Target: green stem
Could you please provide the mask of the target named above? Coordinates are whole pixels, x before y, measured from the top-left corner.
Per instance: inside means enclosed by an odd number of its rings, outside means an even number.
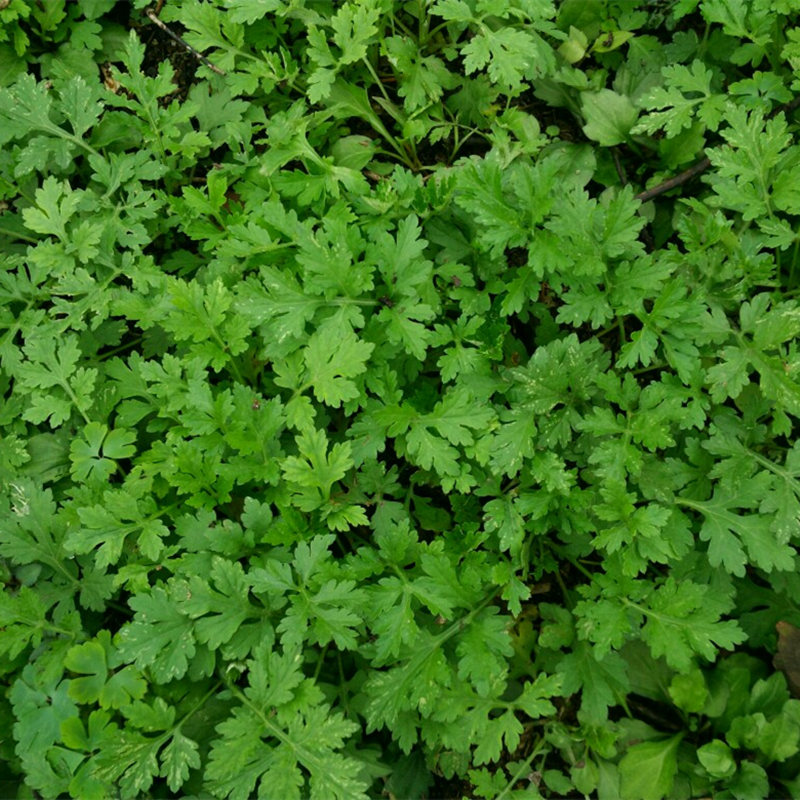
[[[611,332],[619,329],[621,322],[621,318],[617,318],[615,317],[614,321],[609,324],[605,327],[593,335],[597,338],[601,338]]]
[[[350,717],[349,700],[341,657],[341,653],[337,650],[337,658],[340,686],[340,694],[342,705],[346,715]]]
[[[561,575],[559,570],[556,570],[555,573],[556,580],[562,592],[566,606],[570,609],[574,606],[570,595]]]
[[[102,361],[111,358],[117,354],[135,346],[142,342],[144,336],[139,336],[133,340],[124,344],[122,344],[105,353],[98,357],[98,361]]]
[[[495,800],[503,800],[503,798],[509,797],[511,792],[514,791],[514,787],[517,782],[523,779],[523,777],[529,773],[530,767],[533,761],[545,748],[546,741],[542,740],[537,745],[531,753],[517,768],[510,778],[508,783],[500,794],[496,796]]]
[[[58,384],[63,389],[82,418],[87,425],[92,421],[84,411],[80,408],[78,399],[68,382],[65,381]]]
[[[418,39],[420,51],[423,49],[429,37],[429,16],[427,12],[427,4],[426,0],[418,0]]]
[[[387,102],[391,103],[392,101],[387,92],[382,82],[376,72],[371,62],[367,56],[364,56],[362,60]]]
[[[80,147],[90,154],[95,155],[102,158],[102,154],[87,143],[82,139],[72,134],[67,133],[64,129],[56,125],[50,124],[36,125],[38,129],[50,134],[64,139]]]
[[[0,227],[0,235],[12,237],[35,245],[39,243],[38,239],[31,237],[3,227]]]
[[[16,614],[13,621],[20,624],[24,624],[28,628],[41,628],[47,631],[69,637],[71,639],[75,639],[80,632],[72,631],[65,629],[51,623],[46,620],[38,620],[24,617]]]
[[[433,38],[435,34],[451,25],[458,24],[452,21],[446,21],[437,25],[432,29],[428,33],[428,41]]]
[[[668,367],[668,363],[664,362],[658,362],[648,366],[639,368],[631,371],[631,374],[635,376],[648,373],[649,372],[664,369]]]
[[[246,694],[232,683],[226,680],[226,686],[233,696],[256,716],[264,730],[264,734],[254,730],[253,735],[257,737],[265,734],[281,742],[293,755],[296,761],[313,775],[326,776],[331,784],[335,786],[334,792],[337,796],[346,797],[350,796],[352,787],[349,783],[344,785],[336,775],[331,774],[327,764],[317,752],[293,740],[290,734],[267,713],[253,702]]]
[[[706,48],[709,35],[711,28],[710,23],[706,23],[701,42],[698,47],[698,52],[704,53]]]
[[[800,245],[800,236],[795,241],[792,251],[792,255],[789,269],[789,273],[787,285],[791,288],[794,282],[795,271]]]
[[[327,652],[329,648],[329,642],[323,648],[320,654],[313,676],[313,681],[316,683],[319,677]]]
[[[208,700],[222,685],[222,681],[217,681],[211,689],[186,713],[172,729],[174,731],[178,729],[195,713],[201,708],[203,707]]]
[[[211,327],[210,330],[213,338],[222,351],[229,355],[229,364],[234,376],[239,383],[244,386],[248,386],[238,366],[235,356],[229,353],[227,345],[225,343],[219,335],[215,327]]]
[[[593,574],[582,565],[579,561],[575,560],[570,560],[570,563],[590,581],[594,579]]]

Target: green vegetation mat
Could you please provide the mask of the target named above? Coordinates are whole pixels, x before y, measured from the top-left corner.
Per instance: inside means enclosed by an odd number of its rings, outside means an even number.
[[[148,6],[143,0],[0,0],[0,620],[0,797],[90,800],[193,797],[237,800],[592,797],[601,800],[800,798],[800,351],[800,118],[800,0],[169,0]]]

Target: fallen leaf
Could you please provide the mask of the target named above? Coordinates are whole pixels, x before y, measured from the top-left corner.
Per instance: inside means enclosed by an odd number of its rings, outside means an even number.
[[[776,625],[778,636],[777,650],[773,659],[773,666],[784,673],[793,697],[800,697],[800,629],[792,624],[784,621],[779,621]]]

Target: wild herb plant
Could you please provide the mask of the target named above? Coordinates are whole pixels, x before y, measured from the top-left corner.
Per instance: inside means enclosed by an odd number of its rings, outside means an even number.
[[[0,4],[0,489],[0,630],[3,797],[415,798],[420,797],[774,798],[800,795],[800,619],[797,547],[800,536],[800,305],[800,147],[795,142],[800,76],[798,0],[407,0],[168,0],[158,18],[216,67],[200,61],[151,23],[142,0],[12,0]]]

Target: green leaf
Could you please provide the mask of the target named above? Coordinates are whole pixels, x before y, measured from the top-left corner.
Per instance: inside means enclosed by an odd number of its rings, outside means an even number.
[[[379,10],[374,0],[360,3],[347,3],[338,10],[331,20],[334,42],[340,50],[339,63],[348,64],[362,59],[366,54],[368,45],[378,31],[377,22],[379,15]]]
[[[710,130],[717,130],[727,103],[724,94],[713,92],[714,72],[704,65],[702,61],[695,59],[688,67],[681,64],[670,65],[662,69],[664,84],[654,88],[641,100],[644,107],[650,109],[665,109],[647,114],[634,126],[633,133],[653,133],[662,128],[668,138],[676,137],[682,130],[691,127],[696,115]]]
[[[251,796],[258,784],[260,793],[278,791],[282,797],[301,798],[300,790],[307,778],[311,798],[333,797],[339,800],[366,800],[366,786],[359,776],[359,762],[341,752],[344,743],[357,727],[321,702],[321,694],[312,682],[299,674],[299,657],[291,653],[280,654],[263,648],[249,663],[250,685],[243,693],[238,689],[233,694],[239,702],[232,715],[218,726],[219,738],[214,742],[206,771],[209,787],[216,796],[238,800]],[[302,686],[305,700],[299,714],[292,706],[291,701]]]
[[[770,195],[770,186],[777,178],[782,157],[790,142],[790,136],[785,119],[781,116],[766,120],[762,108],[749,112],[739,106],[728,107],[725,118],[729,125],[722,133],[728,144],[708,150],[708,157],[715,168],[711,181],[717,195],[716,204],[739,211],[745,220],[752,220],[759,216],[769,214],[773,201]],[[782,202],[794,207],[795,203],[786,195]]]
[[[722,778],[728,778],[733,775],[736,770],[736,762],[730,749],[725,743],[720,740],[716,739],[698,748],[697,753],[698,759],[711,777],[719,779]]]
[[[616,704],[617,697],[626,692],[628,685],[625,663],[619,656],[613,653],[601,659],[595,658],[589,645],[585,643],[578,643],[571,652],[560,660],[557,672],[562,679],[564,691],[569,694],[581,691],[581,712],[590,723],[601,724],[607,719],[608,707]]]
[[[30,786],[49,796],[55,796],[66,793],[70,776],[56,773],[47,756],[53,756],[53,746],[60,741],[61,721],[77,716],[78,710],[68,693],[69,681],[39,673],[32,665],[27,665],[10,688],[9,697],[14,713],[13,735],[16,742],[15,751],[27,776],[27,781]]]
[[[382,46],[385,50],[389,61],[399,76],[400,82],[398,93],[404,100],[404,106],[407,111],[412,112],[424,107],[429,103],[439,101],[445,90],[454,88],[457,84],[456,76],[448,70],[444,62],[436,56],[424,55],[416,46],[415,41],[399,36],[390,36],[383,39]]]
[[[800,752],[800,724],[786,715],[782,714],[764,725],[759,732],[758,741],[758,749],[771,761],[785,761]]]
[[[77,511],[81,524],[67,534],[66,547],[73,553],[86,553],[95,552],[96,562],[101,567],[115,564],[121,559],[128,536],[134,538],[141,553],[150,560],[156,560],[162,551],[164,538],[168,531],[157,515],[152,498],[141,500],[126,490],[108,490],[102,494],[103,502],[87,507],[79,507]]]
[[[628,97],[607,89],[594,92],[586,92],[581,95],[581,112],[585,121],[583,129],[587,137],[606,147],[621,144],[627,141],[638,117],[638,113],[634,105]]]
[[[160,754],[161,768],[160,774],[166,779],[167,784],[172,791],[176,792],[185,784],[189,777],[190,770],[199,768],[201,764],[197,743],[183,735],[180,731],[176,731],[167,745]]]
[[[704,708],[709,698],[709,693],[703,673],[698,668],[689,673],[676,675],[672,679],[669,686],[669,694],[676,706],[681,709],[690,713],[700,713]]]
[[[535,69],[538,73],[537,77],[547,73],[553,64],[552,52],[538,36],[524,31],[504,28],[494,31],[484,27],[479,34],[475,36],[462,49],[465,70],[468,75],[486,66],[490,80],[513,92],[518,89],[530,71]]]
[[[189,667],[189,661],[195,654],[196,648],[192,624],[178,609],[172,599],[162,587],[155,587],[150,593],[137,595],[130,599],[130,604],[135,613],[134,620],[123,627],[120,633],[120,652],[126,659],[130,659],[141,669],[148,668],[157,681],[166,681],[182,677]]]
[[[101,632],[102,642],[92,641],[70,648],[63,663],[67,669],[83,676],[71,679],[69,685],[69,696],[83,704],[90,704],[98,701],[103,708],[121,708],[142,697],[148,686],[135,669],[131,667],[126,667],[109,676],[106,655],[113,650],[107,632]]]
[[[60,183],[50,175],[43,183],[41,188],[36,191],[36,208],[26,208],[22,215],[26,225],[30,230],[47,235],[53,235],[63,240],[67,239],[67,233],[66,224],[74,214],[80,202],[80,194],[72,191],[67,183]]]
[[[749,797],[766,797],[769,792],[769,779],[763,767],[751,761],[743,761],[739,766],[737,772],[731,781],[731,791],[738,800],[744,800]]]
[[[99,699],[100,693],[106,682],[107,674],[105,650],[98,642],[88,642],[82,645],[75,646],[68,651],[65,661],[66,668],[85,677],[74,678],[70,681],[69,688],[70,697],[81,703],[87,704],[94,702]]]
[[[271,642],[274,637],[273,627],[268,619],[261,621],[264,610],[250,601],[248,594],[251,581],[244,573],[239,564],[214,555],[208,577],[192,575],[186,580],[174,584],[172,593],[180,611],[195,621],[194,630],[197,641],[217,650],[226,644],[225,651],[243,658],[259,643]]]
[[[649,601],[651,612],[643,629],[643,635],[655,657],[664,656],[669,665],[684,673],[690,668],[692,656],[698,654],[709,660],[713,660],[717,649],[730,649],[746,640],[746,635],[734,620],[719,621],[721,614],[728,610],[729,605],[724,598],[714,598],[708,588],[689,581],[678,582],[670,577],[663,585],[656,589]]]
[[[506,668],[506,660],[513,650],[506,628],[506,620],[497,616],[497,609],[491,608],[483,611],[474,619],[473,623],[458,643],[457,650],[459,657],[459,677],[471,681],[479,695],[484,696],[488,695],[493,685],[505,678]]]
[[[283,475],[292,487],[294,502],[300,510],[309,511],[325,506],[330,500],[332,488],[336,482],[342,479],[353,465],[350,442],[336,443],[328,451],[328,440],[323,430],[311,429],[302,432],[296,439],[300,455],[286,458],[283,465]]]
[[[283,605],[289,600],[289,606],[277,629],[286,648],[297,648],[307,639],[325,645],[332,641],[341,649],[354,649],[357,645],[357,627],[361,624],[365,597],[363,590],[355,588],[355,581],[338,579],[339,571],[335,569],[328,549],[333,541],[331,536],[317,536],[309,544],[299,543],[294,552],[295,576],[288,564],[270,564],[252,573],[254,591],[269,593],[273,603]]]
[[[704,519],[700,534],[702,539],[709,542],[708,558],[712,566],[723,565],[729,573],[742,577],[745,573],[745,566],[749,561],[767,571],[792,569],[793,555],[789,546],[778,541],[773,531],[769,518],[755,513],[743,514],[737,512],[736,508],[747,507],[752,501],[746,496],[719,489],[710,500],[685,502],[688,506],[702,512]],[[754,484],[752,488],[759,494],[758,484]]]
[[[95,125],[102,111],[102,106],[98,102],[99,94],[93,86],[89,86],[80,76],[75,76],[69,80],[59,92],[61,100],[61,106],[74,135],[80,138],[91,128]]]
[[[136,436],[134,432],[121,429],[116,429],[109,432],[106,426],[92,421],[83,429],[83,439],[74,439],[70,446],[71,471],[76,480],[90,482],[105,482],[117,468],[115,460],[128,458],[135,453],[134,443]]]
[[[51,427],[57,427],[69,419],[74,409],[83,414],[94,404],[95,383],[98,373],[96,368],[78,367],[81,351],[75,335],[67,335],[59,341],[49,336],[38,336],[29,340],[24,348],[26,358],[15,371],[20,387],[28,391],[43,390],[35,392],[29,407],[24,413],[23,417],[34,423],[49,421]]]
[[[107,785],[119,785],[126,796],[133,796],[148,791],[159,772],[157,754],[163,742],[159,739],[148,739],[137,732],[129,731],[119,731],[116,737],[100,752],[95,761],[94,775]]]
[[[626,798],[633,800],[661,800],[670,794],[678,767],[677,758],[677,751],[684,734],[678,734],[666,740],[639,743],[629,748],[620,762],[619,767],[621,778],[621,790]]]
[[[15,594],[7,592],[0,594],[0,627],[3,631],[0,635],[0,652],[13,660],[28,647],[34,648],[39,645],[48,625],[46,618],[47,607],[37,593],[31,588],[24,586]]]
[[[316,399],[331,406],[336,407],[359,396],[359,390],[353,378],[365,372],[367,362],[374,348],[372,343],[362,341],[350,330],[339,332],[322,330],[310,337],[304,353],[307,381],[312,386]]]

